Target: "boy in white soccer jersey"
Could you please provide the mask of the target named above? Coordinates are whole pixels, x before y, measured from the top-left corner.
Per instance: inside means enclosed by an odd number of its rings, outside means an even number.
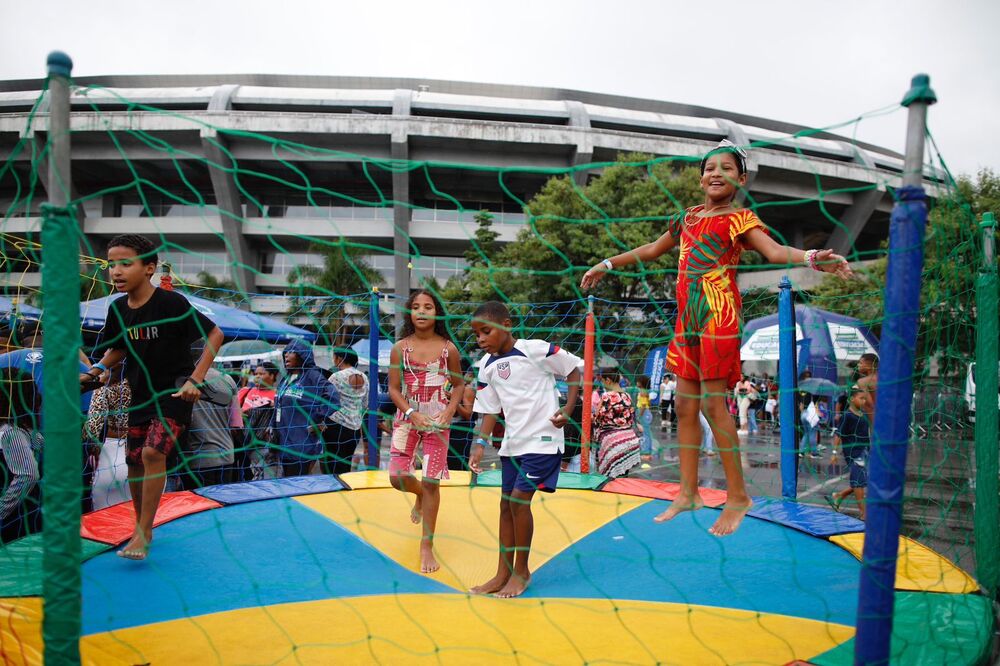
[[[481,362],[474,411],[484,415],[479,436],[470,455],[470,469],[479,474],[484,447],[500,412],[504,414],[506,428],[499,453],[502,471],[499,529],[500,552],[496,575],[485,583],[472,588],[472,593],[491,594],[505,598],[516,597],[524,592],[530,581],[528,562],[533,532],[531,501],[535,491],[555,492],[564,446],[563,430],[577,401],[580,381],[579,358],[543,340],[516,340],[511,333],[510,312],[501,302],[489,301],[480,306],[473,315],[472,325],[479,346],[488,356]],[[566,377],[569,389],[566,405],[560,410],[555,385],[555,376]]]

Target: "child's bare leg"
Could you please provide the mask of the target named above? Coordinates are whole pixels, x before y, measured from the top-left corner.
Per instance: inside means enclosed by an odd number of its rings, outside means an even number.
[[[675,412],[677,420],[679,449],[681,493],[666,510],[653,518],[657,522],[666,522],[684,511],[696,510],[702,507],[703,503],[697,490],[699,456],[702,431],[699,415],[700,403],[700,383],[691,380],[678,377],[675,398]]]
[[[860,514],[860,518],[862,521],[866,520],[865,493],[865,488],[859,488],[861,487],[852,489]]]
[[[514,540],[514,558],[513,571],[503,588],[496,592],[496,597],[509,598],[519,596],[527,589],[531,576],[528,561],[533,534],[533,515],[531,511],[531,500],[535,491],[523,491],[515,489],[512,493],[510,504],[513,518]]]
[[[425,479],[421,482],[422,490],[422,508],[423,530],[420,548],[421,573],[432,573],[439,570],[440,566],[433,553],[433,541],[440,502],[440,490],[438,481],[431,479]]]
[[[134,467],[142,474],[141,488],[137,499],[133,497],[134,505],[138,504],[136,531],[132,538],[120,551],[120,555],[126,558],[140,560],[147,556],[152,539],[153,523],[164,488],[166,472],[166,455],[148,446],[142,449],[142,466],[130,466],[130,487],[137,485],[131,477]]]
[[[422,514],[422,500],[423,490],[420,482],[412,475],[407,474],[405,475],[390,475],[390,482],[393,488],[405,492],[413,493],[415,496],[415,501],[410,513],[410,518],[413,523],[417,524],[421,522]]]
[[[717,536],[724,536],[735,532],[753,503],[746,491],[739,448],[739,440],[736,428],[726,409],[725,400],[726,380],[705,380],[706,402],[706,414],[716,440],[727,483],[727,500],[721,515],[708,531]]]
[[[509,497],[502,494],[500,504],[499,533],[499,543],[500,541],[498,564],[496,575],[485,583],[473,587],[470,591],[475,594],[492,594],[502,589],[509,579],[514,567],[513,557],[514,553],[514,520],[511,510]]]

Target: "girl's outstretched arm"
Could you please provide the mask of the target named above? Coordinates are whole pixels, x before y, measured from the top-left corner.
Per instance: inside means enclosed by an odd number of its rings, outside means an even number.
[[[619,268],[639,262],[646,263],[653,261],[677,246],[677,240],[668,232],[666,232],[656,240],[620,254],[608,258],[589,269],[584,275],[581,281],[581,288],[586,290],[591,288],[597,284],[611,268]],[[610,268],[605,262],[611,263]]]
[[[854,274],[845,258],[835,253],[830,249],[805,251],[778,243],[770,236],[759,228],[752,228],[742,235],[744,241],[749,248],[759,252],[770,264],[784,265],[807,264],[816,270],[835,274],[842,278],[851,278]]]

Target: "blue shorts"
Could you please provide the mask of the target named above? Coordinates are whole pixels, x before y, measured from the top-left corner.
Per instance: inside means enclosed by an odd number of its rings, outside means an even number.
[[[524,492],[533,492],[537,490],[550,493],[555,492],[561,465],[562,456],[559,452],[551,454],[527,454],[520,456],[501,456],[502,484],[502,493],[508,496],[514,489]]]
[[[866,488],[868,484],[868,472],[867,468],[868,460],[868,450],[863,448],[852,451],[845,450],[844,455],[849,471],[849,484],[851,488]]]

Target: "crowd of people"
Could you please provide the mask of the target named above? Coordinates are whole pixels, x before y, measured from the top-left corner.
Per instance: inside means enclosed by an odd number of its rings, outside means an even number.
[[[179,293],[152,286],[157,263],[157,248],[143,236],[128,234],[111,239],[107,256],[111,280],[122,297],[112,302],[97,351],[102,355],[80,376],[81,388],[100,386],[86,432],[94,442],[94,506],[106,505],[130,495],[136,518],[135,532],[117,554],[126,559],[146,559],[151,549],[155,516],[165,486],[188,488],[214,483],[345,471],[362,432],[366,378],[356,368],[357,358],[346,352],[337,355],[334,374],[317,368],[310,346],[294,341],[284,348],[282,368],[265,364],[255,368],[253,381],[242,387],[212,366],[223,332]],[[530,582],[529,558],[533,527],[531,501],[535,492],[555,492],[560,471],[575,463],[566,439],[579,441],[584,405],[579,404],[581,360],[552,341],[516,339],[510,311],[500,302],[483,303],[470,320],[482,357],[473,369],[465,366],[443,323],[444,308],[432,292],[419,290],[407,299],[405,326],[390,355],[389,396],[396,413],[384,427],[391,431],[389,474],[393,487],[414,497],[409,519],[421,525],[420,569],[427,574],[439,569],[433,545],[441,496],[438,486],[457,462],[480,474],[485,448],[498,448],[501,477],[498,566],[495,576],[472,590],[509,598],[521,594]],[[669,423],[676,423],[679,441],[680,493],[654,521],[661,523],[704,505],[698,492],[698,459],[702,433],[711,433],[726,476],[728,500],[708,532],[721,537],[736,531],[751,505],[740,462],[740,433],[756,430],[759,409],[768,414],[772,386],[741,375],[739,352],[741,302],[734,275],[743,249],[757,250],[770,264],[801,264],[846,278],[852,273],[844,259],[830,250],[802,250],[777,243],[757,216],[734,201],[746,178],[746,153],[726,140],[701,161],[701,184],[705,202],[668,219],[660,238],[602,261],[585,272],[580,288],[591,289],[607,275],[631,264],[649,262],[680,247],[676,289],[678,314],[666,361],[672,375],[660,390]],[[614,369],[602,368],[592,410],[597,472],[611,476],[628,474],[652,448],[652,404],[648,378],[628,392]],[[8,391],[7,418],[0,429],[7,467],[29,468],[41,446],[40,437],[15,415],[37,412],[37,396]],[[555,384],[561,378],[569,389],[561,402]],[[421,460],[422,478],[415,477],[416,461]]]

